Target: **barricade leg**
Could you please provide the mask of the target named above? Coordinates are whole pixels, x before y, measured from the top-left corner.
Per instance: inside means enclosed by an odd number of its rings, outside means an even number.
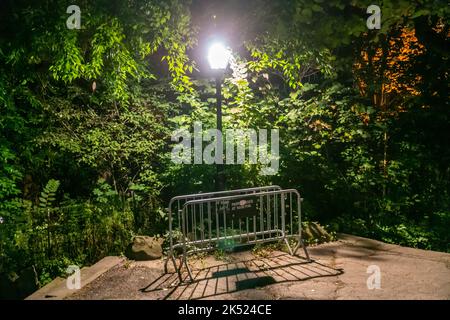
[[[312,262],[311,261],[309,254],[302,238],[300,237],[299,236],[298,243],[295,248],[294,251],[293,255],[297,255],[296,254],[300,246],[303,248],[305,255],[306,258],[308,262]]]

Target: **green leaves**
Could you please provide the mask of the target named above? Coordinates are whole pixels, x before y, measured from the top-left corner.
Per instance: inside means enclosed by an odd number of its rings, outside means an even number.
[[[56,193],[60,185],[60,183],[58,180],[50,179],[44,188],[40,195],[39,200],[39,207],[43,209],[51,209],[56,199]]]
[[[187,55],[187,51],[195,42],[194,33],[190,24],[190,19],[186,11],[186,4],[181,1],[172,1],[168,3],[156,3],[148,1],[141,3],[138,15],[135,3],[120,3],[120,10],[93,3],[83,7],[83,29],[75,31],[66,29],[57,24],[55,29],[50,31],[45,36],[46,41],[51,45],[42,48],[42,52],[38,52],[34,60],[48,59],[46,49],[51,56],[49,71],[55,80],[70,84],[77,80],[95,81],[100,85],[97,91],[102,95],[125,106],[129,104],[131,96],[130,82],[134,80],[155,79],[156,75],[152,73],[153,65],[149,69],[148,56],[154,54],[158,50],[163,49],[167,52],[164,56],[175,89],[180,92],[191,91],[191,84],[188,74],[194,70],[195,66]],[[44,38],[39,34],[37,39]],[[11,55],[11,62],[15,56]]]
[[[84,59],[78,46],[77,39],[77,34],[72,32],[65,31],[60,34],[61,38],[64,42],[59,44],[58,51],[54,52],[57,56],[54,63],[48,68],[55,80],[61,80],[66,83],[70,83],[77,79],[83,77],[85,69]]]
[[[302,82],[313,74],[320,72],[326,76],[332,76],[332,65],[333,57],[328,49],[321,49],[317,50],[309,47],[306,43],[298,39],[284,39],[279,35],[261,37],[257,42],[248,42],[247,46],[253,59],[247,63],[250,70],[260,75],[269,74],[276,77],[280,77],[284,83],[288,85],[291,90],[297,90],[302,86]]]

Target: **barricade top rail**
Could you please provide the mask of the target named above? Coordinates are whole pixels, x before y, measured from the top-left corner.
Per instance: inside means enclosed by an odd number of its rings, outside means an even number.
[[[300,193],[295,189],[281,189],[283,190],[269,191],[263,191],[256,193],[247,194],[235,195],[220,197],[201,199],[190,200],[184,203],[183,208],[193,204],[212,202],[217,201],[230,200],[239,199],[243,197],[253,197],[265,195],[269,194],[272,195],[287,193],[294,193],[299,197],[300,197]]]
[[[195,198],[193,199],[208,197],[208,196],[219,195],[232,194],[242,192],[248,192],[260,190],[274,189],[281,190],[281,187],[277,185],[270,185],[272,186],[256,187],[247,188],[232,190],[219,191],[213,192],[201,193],[197,193],[185,195],[176,196],[172,198],[171,199],[169,203],[169,208],[174,201],[179,200],[190,198]]]

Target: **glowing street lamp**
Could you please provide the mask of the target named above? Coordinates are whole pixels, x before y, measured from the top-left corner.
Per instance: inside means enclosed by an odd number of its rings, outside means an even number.
[[[208,61],[211,69],[215,71],[216,93],[216,98],[217,106],[216,110],[217,114],[217,123],[216,127],[219,132],[222,132],[222,98],[221,89],[224,72],[228,65],[231,56],[231,52],[220,42],[214,42],[210,47],[208,53]],[[217,164],[216,185],[216,190],[219,191],[224,190],[225,186],[224,176],[223,169],[223,164]],[[218,144],[222,146],[222,139],[220,134],[218,137]]]
[[[208,56],[208,61],[210,65],[211,69],[218,70],[225,70],[229,62],[230,56],[231,56],[230,52],[222,43],[219,42],[213,43],[209,49]]]

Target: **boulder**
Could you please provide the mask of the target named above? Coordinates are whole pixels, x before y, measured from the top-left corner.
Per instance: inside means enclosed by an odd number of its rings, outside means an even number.
[[[158,259],[162,257],[162,244],[163,240],[159,238],[146,236],[135,236],[132,241],[127,248],[126,253],[127,258],[138,261],[153,260]]]
[[[322,243],[326,242],[333,241],[334,238],[333,238],[332,234],[328,233],[319,223],[315,222],[307,222],[306,225],[302,229],[304,239],[309,243]]]

